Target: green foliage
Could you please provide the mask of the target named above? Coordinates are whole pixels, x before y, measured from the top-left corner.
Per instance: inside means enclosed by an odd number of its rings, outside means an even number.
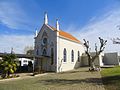
[[[17,66],[19,66],[19,63],[15,54],[7,54],[3,56],[1,61],[0,62],[0,69],[2,72],[2,73],[1,77],[4,78],[9,77],[10,74],[14,74],[17,69]]]
[[[116,66],[118,67],[111,68],[107,68],[102,70],[101,72],[102,76],[107,77],[109,76],[120,75],[120,66]]]
[[[120,90],[120,66],[116,66],[118,67],[110,68],[106,68],[101,71],[101,73],[103,80],[103,84],[105,85],[105,89],[108,90]]]

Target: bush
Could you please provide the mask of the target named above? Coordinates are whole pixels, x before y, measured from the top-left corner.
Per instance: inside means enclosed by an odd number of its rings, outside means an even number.
[[[10,74],[14,74],[17,69],[17,66],[19,66],[18,62],[16,58],[17,58],[15,54],[7,54],[3,56],[1,62],[0,60],[0,65],[1,77],[4,78],[9,78]]]

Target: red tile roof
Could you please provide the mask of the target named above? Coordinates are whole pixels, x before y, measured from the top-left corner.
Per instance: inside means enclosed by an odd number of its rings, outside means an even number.
[[[80,43],[80,41],[70,34],[61,30],[59,30],[59,35],[67,39],[74,41],[78,43]],[[57,29],[53,27],[49,25],[47,25],[51,28],[53,29],[51,30],[55,30]]]

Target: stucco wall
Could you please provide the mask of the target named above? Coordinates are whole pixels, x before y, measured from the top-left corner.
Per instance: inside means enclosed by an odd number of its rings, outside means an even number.
[[[42,55],[42,51],[43,47],[41,47],[42,42],[43,38],[43,33],[45,32],[47,33],[47,37],[48,41],[46,48],[47,48],[47,56],[50,56],[51,54],[51,48],[54,48],[54,63],[53,65],[49,64],[51,63],[50,61],[52,60],[48,59],[43,61],[44,66],[43,64],[43,66],[46,70],[51,69],[53,71],[59,72],[63,71],[72,70],[72,69],[80,67],[81,62],[81,58],[80,57],[80,62],[76,62],[78,61],[78,52],[79,50],[80,54],[81,57],[82,53],[84,53],[84,49],[82,45],[82,44],[77,43],[67,39],[60,37],[58,32],[53,30],[49,28],[47,27],[49,26],[44,25],[43,26],[40,31],[38,35],[35,39],[35,53],[36,55],[36,50],[40,51],[39,52],[38,56],[39,55]],[[63,51],[65,47],[67,51],[67,62],[60,61],[63,60]],[[74,62],[71,61],[71,51],[74,50]],[[53,42],[54,46],[51,46],[51,42]]]
[[[80,57],[82,54],[83,52],[84,54],[84,49],[82,45],[71,41],[65,39],[60,37],[59,40],[59,49],[58,53],[59,51],[58,60],[58,70],[59,72],[63,71],[72,70],[72,69],[80,67],[81,59],[81,57],[80,58],[80,62],[78,62],[78,50],[80,53]],[[67,61],[65,62],[63,62],[63,54],[64,48],[66,48],[67,54]],[[72,49],[74,52],[74,62],[71,61],[71,53]]]

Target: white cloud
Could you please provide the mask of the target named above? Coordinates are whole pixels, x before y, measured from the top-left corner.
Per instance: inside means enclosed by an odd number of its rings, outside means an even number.
[[[34,42],[34,36],[32,35],[1,35],[0,38],[0,44],[1,48],[0,46],[0,52],[10,52],[10,51],[13,46],[15,53],[24,53],[24,50],[25,46],[33,46]]]
[[[30,28],[28,24],[30,24],[30,21],[27,15],[23,9],[21,8],[19,4],[14,2],[15,3],[11,2],[0,2],[0,22],[5,25],[9,28],[14,29],[22,29],[20,28],[24,29],[22,28],[27,29],[25,28],[29,29]]]
[[[107,40],[108,40],[105,51],[110,52],[120,52],[120,44],[116,45],[118,44],[113,44],[111,40],[109,39],[119,37],[120,39],[120,30],[117,30],[119,29],[115,26],[120,25],[120,8],[115,8],[117,9],[113,9],[107,12],[103,15],[99,17],[95,17],[94,19],[94,17],[91,19],[89,24],[88,24],[82,28],[78,29],[78,31],[77,32],[73,31],[72,32],[73,33],[81,40],[85,38],[85,39],[90,41],[93,49],[94,47],[95,42],[99,43],[98,37],[101,37]],[[77,30],[75,27],[73,30]],[[71,29],[69,30],[71,33]]]

